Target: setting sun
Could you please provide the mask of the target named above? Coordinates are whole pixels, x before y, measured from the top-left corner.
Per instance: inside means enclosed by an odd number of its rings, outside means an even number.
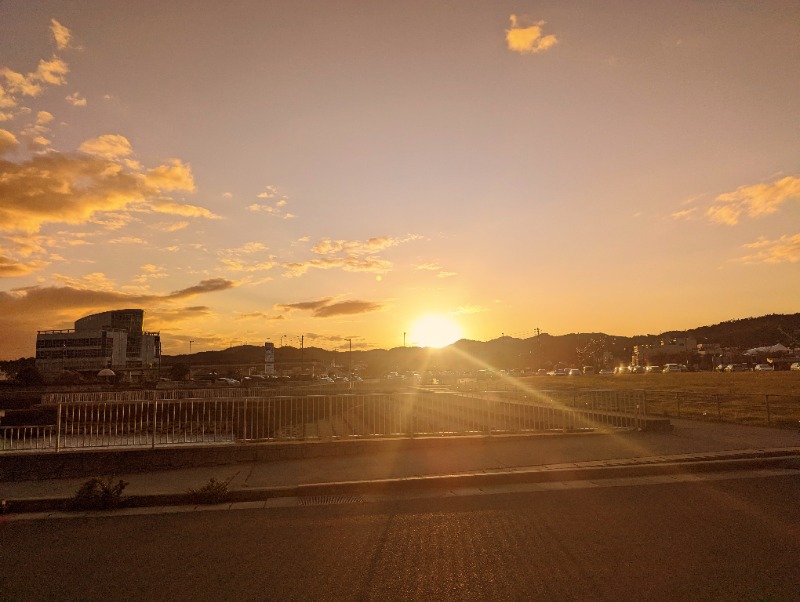
[[[410,330],[410,341],[412,345],[424,347],[443,347],[451,344],[462,338],[463,334],[459,325],[449,318],[441,315],[431,314],[419,318],[412,326]]]

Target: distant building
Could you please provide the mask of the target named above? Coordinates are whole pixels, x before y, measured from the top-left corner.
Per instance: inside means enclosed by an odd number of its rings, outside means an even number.
[[[140,309],[124,309],[104,312],[87,316],[76,321],[74,329],[38,331],[36,345],[36,367],[44,376],[57,374],[65,370],[80,372],[93,375],[103,368],[127,371],[129,375],[136,371],[140,376],[143,370],[157,367],[161,354],[160,333],[143,331],[144,310]]]
[[[644,365],[650,363],[651,358],[655,356],[663,357],[686,356],[697,351],[697,341],[693,338],[677,338],[679,339],[661,340],[659,345],[637,345],[633,347],[632,365]]]

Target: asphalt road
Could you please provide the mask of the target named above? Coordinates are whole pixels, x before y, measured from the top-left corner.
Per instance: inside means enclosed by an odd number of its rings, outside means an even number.
[[[0,522],[0,600],[301,600],[317,599],[388,600],[474,599],[497,600],[800,600],[800,477],[794,476],[460,497],[251,510],[221,511]]]

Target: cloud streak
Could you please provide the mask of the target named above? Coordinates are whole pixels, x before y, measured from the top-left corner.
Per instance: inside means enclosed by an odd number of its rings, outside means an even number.
[[[764,263],[769,264],[796,263],[800,262],[800,234],[796,234],[792,236],[785,235],[775,240],[761,239],[755,242],[743,246],[753,252],[740,258],[739,262],[748,263]]]
[[[329,317],[341,315],[351,315],[367,313],[378,311],[384,308],[383,304],[376,302],[357,300],[352,300],[336,302],[330,297],[314,301],[293,303],[289,304],[280,304],[275,306],[276,309],[287,311],[295,310],[310,311],[313,317]]]
[[[382,274],[391,271],[393,264],[389,261],[376,255],[382,251],[412,241],[423,238],[418,235],[409,235],[405,237],[374,237],[364,241],[352,240],[337,240],[326,238],[322,239],[311,247],[311,251],[319,257],[302,262],[289,262],[281,264],[285,271],[283,275],[287,277],[296,277],[304,274],[311,269],[318,269],[322,270],[337,269],[353,272],[368,272]]]
[[[706,215],[712,221],[728,225],[736,225],[743,217],[756,218],[774,213],[783,205],[791,201],[800,200],[800,178],[788,176],[773,182],[742,186],[732,192],[722,194],[716,197],[714,204],[707,210]]]

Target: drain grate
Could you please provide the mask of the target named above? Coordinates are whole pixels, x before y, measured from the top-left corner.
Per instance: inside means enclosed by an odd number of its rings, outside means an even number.
[[[330,505],[354,503],[363,503],[363,498],[359,495],[318,495],[316,496],[307,496],[299,498],[299,502],[301,506],[309,506]]]

